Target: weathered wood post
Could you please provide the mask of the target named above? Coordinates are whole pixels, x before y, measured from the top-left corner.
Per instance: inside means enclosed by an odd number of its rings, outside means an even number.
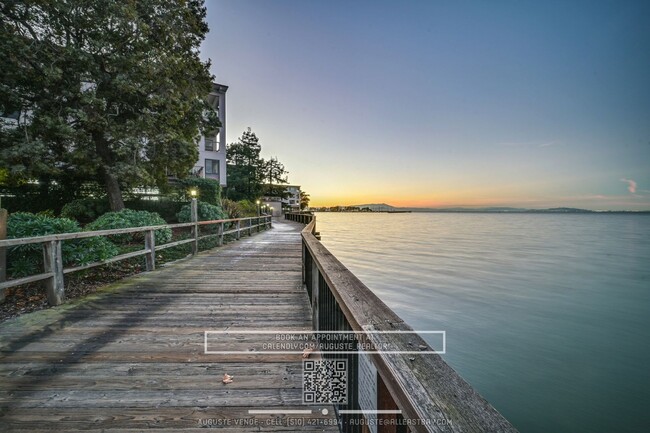
[[[146,266],[146,271],[153,271],[155,268],[155,234],[154,230],[149,230],[145,232],[145,250],[149,251],[145,254]]]
[[[241,227],[240,220],[237,220],[236,223],[236,239],[239,240],[241,236]]]
[[[311,276],[312,280],[311,282],[312,300],[312,325],[315,330],[320,330],[320,302],[319,304],[320,291],[321,289],[319,285],[319,270],[315,259],[311,258]],[[310,254],[308,250],[305,254]],[[323,290],[327,290],[325,287]]]
[[[381,432],[392,433],[396,433],[398,424],[398,414],[394,411],[400,410],[392,397],[380,374],[377,371],[377,411],[385,411],[387,412],[377,414],[378,418],[382,420],[381,425],[385,427]]]
[[[44,263],[44,272],[53,274],[46,281],[45,285],[48,302],[51,305],[59,305],[64,301],[65,297],[63,269],[62,256],[62,246],[60,240],[55,240],[43,243]]]
[[[220,222],[218,226],[218,246],[222,246],[224,242],[224,222]]]
[[[248,221],[248,235],[249,237],[252,236],[252,222],[253,218],[249,218]]]
[[[196,254],[198,251],[198,245],[199,227],[197,223],[198,221],[198,207],[196,198],[191,198],[191,220],[194,224],[192,227],[192,233],[194,240],[192,243],[192,254]]]
[[[0,209],[0,240],[6,239],[7,233],[7,225],[8,213],[6,209]],[[6,247],[0,247],[0,283],[5,282],[6,280]],[[0,289],[0,305],[5,301],[5,289]]]

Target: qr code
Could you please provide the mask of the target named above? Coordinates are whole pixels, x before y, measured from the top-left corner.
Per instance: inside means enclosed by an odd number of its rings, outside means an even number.
[[[323,359],[319,360],[303,360],[303,404],[347,404],[347,379],[348,375],[347,364],[347,360],[343,359]]]

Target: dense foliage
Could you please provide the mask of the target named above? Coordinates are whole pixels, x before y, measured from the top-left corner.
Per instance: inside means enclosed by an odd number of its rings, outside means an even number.
[[[157,213],[144,211],[137,211],[129,209],[125,209],[121,211],[106,213],[93,222],[86,226],[86,230],[92,231],[114,229],[137,227],[162,225],[166,224],[165,220],[160,217]],[[129,244],[133,242],[142,242],[144,238],[144,232],[133,234],[122,234],[108,236],[112,241],[119,244]],[[172,231],[168,228],[155,230],[155,240],[156,244],[162,244],[170,241],[172,237]]]
[[[234,219],[241,218],[242,214],[241,209],[236,201],[228,199],[222,199],[222,206],[223,210],[226,215],[226,217],[230,219]]]
[[[301,190],[300,193],[300,210],[304,210],[309,207],[310,198],[310,194],[307,193]]]
[[[276,157],[266,160],[260,157],[261,147],[257,135],[248,128],[242,135],[237,142],[229,145],[227,151],[227,164],[228,162],[226,197],[232,200],[247,200],[254,201],[263,195],[285,197],[285,188],[281,185],[287,183],[286,174],[288,173]]]
[[[246,199],[253,200],[260,196],[262,192],[262,175],[260,167],[262,162],[260,155],[261,148],[258,137],[249,127],[239,139],[238,142],[230,144],[227,149],[227,198],[234,200],[239,200]]]
[[[271,197],[277,197],[286,198],[288,197],[288,193],[283,185],[284,184],[288,183],[287,178],[288,173],[283,165],[277,158],[273,157],[268,160],[262,160],[261,167],[260,166],[263,184],[263,195]]]
[[[212,205],[219,206],[221,205],[221,187],[218,180],[208,178],[190,177],[179,181],[180,196],[180,200],[185,201],[191,199],[190,191],[193,189],[197,189],[197,198],[201,201]]]
[[[176,216],[184,203],[168,198],[162,198],[158,200],[134,199],[125,201],[125,204],[128,209],[137,210],[142,210],[159,214],[167,223],[174,223],[178,222]]]
[[[85,198],[77,199],[64,205],[61,211],[61,217],[73,219],[81,223],[89,223],[108,211],[109,209],[108,201],[106,200],[96,199],[87,197]]]
[[[213,205],[201,201],[197,201],[197,215],[199,221],[208,221],[226,219],[227,215],[220,206]],[[185,222],[191,222],[191,205],[185,204],[177,215],[178,221],[182,223]]]
[[[258,216],[258,208],[256,204],[250,201],[246,200],[242,200],[238,202],[227,199],[222,200],[223,205],[223,209],[228,218],[233,219],[240,218]]]
[[[9,215],[7,226],[7,238],[17,238],[39,236],[63,233],[73,233],[82,231],[77,222],[66,218],[56,218],[45,215],[20,212]],[[74,240],[62,241],[62,253],[64,266],[73,265],[80,265],[107,259],[114,256],[118,253],[117,249],[106,237],[95,237]],[[8,259],[9,274],[15,277],[25,276],[42,272],[43,256],[42,244],[29,244],[9,248]]]
[[[3,2],[0,8],[0,52],[3,58],[0,92],[0,112],[5,120],[0,138],[0,168],[7,170],[13,182],[37,179],[47,185],[73,185],[97,179],[103,184],[112,211],[124,208],[122,193],[124,188],[151,185],[164,186],[169,172],[182,176],[191,169],[198,157],[196,142],[200,131],[213,131],[220,126],[216,113],[207,103],[206,96],[213,88],[208,62],[201,61],[198,49],[208,30],[204,0],[166,1],[52,0],[48,1],[27,0],[18,2]]]

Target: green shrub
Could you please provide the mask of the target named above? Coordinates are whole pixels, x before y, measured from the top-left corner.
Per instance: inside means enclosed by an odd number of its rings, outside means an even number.
[[[66,218],[55,218],[47,215],[20,212],[9,215],[7,226],[7,238],[18,238],[40,236],[64,233],[74,233],[82,231],[77,222]],[[103,237],[93,237],[66,241],[62,241],[62,255],[64,266],[75,265],[81,265],[110,258],[118,253],[117,248],[107,239]],[[8,268],[11,276],[18,277],[40,273],[42,269],[43,258],[42,243],[10,247],[8,254]]]
[[[219,181],[214,179],[206,178],[191,177],[179,181],[181,200],[186,201],[190,200],[190,190],[196,189],[198,194],[198,199],[206,203],[217,206],[221,206],[221,187]]]
[[[157,213],[144,211],[139,211],[127,209],[117,212],[110,212],[105,214],[86,226],[86,230],[93,231],[137,227],[163,225],[167,223]],[[144,239],[144,232],[128,234],[111,235],[110,239],[116,243],[123,245],[129,244],[133,242],[142,242]],[[172,231],[168,228],[155,230],[155,240],[156,244],[162,244],[170,241],[172,237]]]
[[[222,204],[223,210],[229,219],[236,219],[241,217],[242,212],[241,208],[237,202],[229,199],[223,199]]]
[[[89,223],[110,210],[110,207],[108,203],[105,199],[97,199],[89,197],[77,199],[64,205],[61,211],[61,217],[76,220],[83,224]]]
[[[198,201],[197,205],[198,221],[208,221],[215,220],[226,219],[226,216],[221,207],[213,205],[200,201]],[[179,222],[191,222],[191,209],[189,204],[185,204],[181,209],[177,216]]]
[[[137,210],[142,210],[159,214],[167,223],[174,223],[178,222],[176,215],[180,210],[184,202],[180,202],[168,199],[153,200],[139,199],[125,201],[125,206],[130,209]]]
[[[238,202],[237,202],[240,209],[241,209],[241,213],[242,217],[254,217],[258,215],[258,205],[248,200],[242,200]]]

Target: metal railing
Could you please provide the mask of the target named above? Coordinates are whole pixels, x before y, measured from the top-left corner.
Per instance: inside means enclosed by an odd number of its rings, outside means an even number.
[[[386,432],[517,432],[515,428],[465,381],[408,325],[323,246],[314,234],[316,229],[316,216],[301,214],[286,216],[290,220],[308,223],[301,233],[303,256],[303,281],[312,306],[313,328],[317,337],[321,331],[355,335],[356,343],[351,347],[373,347],[371,351],[364,350],[342,355],[322,350],[326,345],[321,344],[321,353],[324,358],[346,359],[348,367],[348,403],[335,405],[342,431],[356,433],[371,431]],[[366,426],[373,422],[378,430],[368,430]]]
[[[44,236],[0,240],[0,249],[21,245],[42,244],[43,250],[43,272],[26,277],[0,282],[0,291],[16,286],[44,280],[46,288],[48,301],[51,305],[57,305],[63,302],[65,296],[64,275],[75,272],[123,260],[144,255],[147,271],[153,271],[156,266],[156,251],[187,244],[192,244],[192,254],[196,254],[199,249],[199,240],[216,237],[218,246],[223,245],[225,236],[232,233],[237,240],[244,234],[252,235],[254,230],[258,231],[271,228],[272,220],[270,216],[217,220],[116,229],[57,234]],[[135,234],[144,232],[144,249],[118,255],[106,260],[65,268],[63,266],[62,241],[120,234]],[[177,228],[191,228],[191,237],[159,245],[155,244],[155,230]],[[200,227],[217,225],[217,232],[204,235],[200,234]]]

